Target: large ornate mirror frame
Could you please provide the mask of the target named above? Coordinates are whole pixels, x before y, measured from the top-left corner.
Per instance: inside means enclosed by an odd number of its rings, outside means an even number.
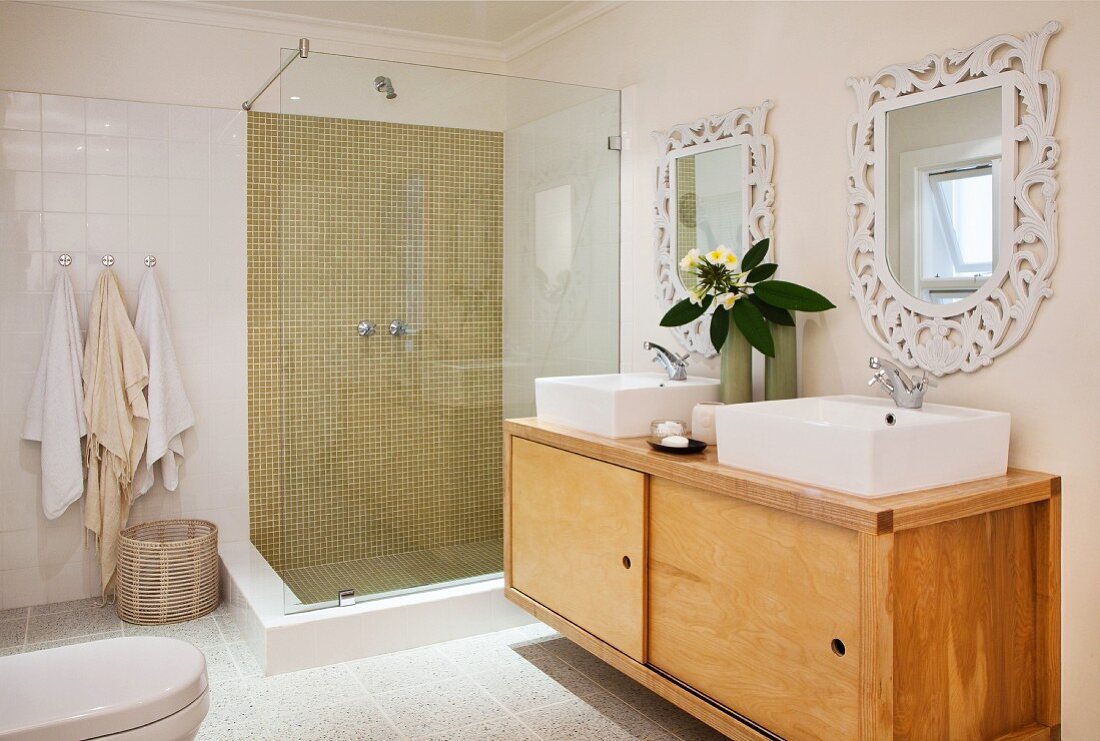
[[[968,50],[952,50],[943,55],[929,55],[915,63],[886,66],[870,78],[849,79],[859,107],[849,124],[848,259],[852,296],[857,300],[867,331],[903,365],[922,368],[938,376],[959,371],[972,372],[988,365],[1022,340],[1034,322],[1040,303],[1052,294],[1051,278],[1057,257],[1056,167],[1060,151],[1054,133],[1060,90],[1056,76],[1041,65],[1049,40],[1062,26],[1052,20],[1037,32],[1020,39],[1010,35],[997,35]],[[1006,165],[1009,200],[997,267],[981,289],[957,304],[933,304],[914,297],[899,286],[885,263],[886,210],[884,193],[885,113],[905,105],[1000,86],[1007,101],[1005,117]]]
[[[772,179],[774,152],[772,139],[765,131],[767,113],[774,105],[767,99],[760,106],[735,109],[725,114],[708,117],[652,134],[662,143],[662,155],[658,166],[655,208],[655,235],[657,258],[657,297],[662,313],[687,296],[687,290],[680,279],[675,241],[676,220],[675,163],[679,158],[727,146],[743,145],[742,172],[730,174],[742,177],[742,244],[744,250],[760,239],[773,236],[774,222],[773,208],[775,191]],[[711,358],[717,354],[709,338],[709,315],[705,315],[692,323],[671,329],[682,346],[691,352]],[[774,244],[769,258],[775,256]]]

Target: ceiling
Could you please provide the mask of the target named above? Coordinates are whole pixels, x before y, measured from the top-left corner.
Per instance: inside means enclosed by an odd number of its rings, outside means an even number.
[[[223,2],[215,0],[201,3],[205,5],[282,14],[323,21],[380,27],[494,43],[501,43],[525,31],[568,7],[596,4],[582,1],[526,0],[362,0],[353,1],[315,0],[260,0]]]

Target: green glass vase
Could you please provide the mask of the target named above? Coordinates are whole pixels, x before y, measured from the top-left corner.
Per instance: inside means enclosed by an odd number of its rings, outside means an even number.
[[[765,357],[765,400],[793,399],[797,397],[797,327],[773,324],[768,324],[774,341],[775,357]]]
[[[721,350],[721,401],[725,404],[751,402],[753,391],[752,366],[752,346],[731,320],[727,339]]]

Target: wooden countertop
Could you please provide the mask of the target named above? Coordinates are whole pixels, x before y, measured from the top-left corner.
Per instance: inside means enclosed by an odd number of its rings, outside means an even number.
[[[1012,468],[1003,476],[938,488],[871,498],[811,486],[718,464],[715,445],[698,455],[677,455],[652,450],[643,438],[611,439],[527,418],[504,421],[505,434],[544,444],[634,470],[749,501],[793,512],[855,530],[876,534],[895,532],[1051,498],[1060,494],[1060,478],[1054,475]]]

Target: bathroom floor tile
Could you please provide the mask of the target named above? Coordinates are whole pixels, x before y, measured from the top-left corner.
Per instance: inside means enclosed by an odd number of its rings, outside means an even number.
[[[454,729],[430,736],[431,741],[533,741],[538,738],[525,726],[517,719],[509,718],[504,720],[477,724],[458,729]]]
[[[600,691],[597,685],[555,659],[554,668],[565,684],[546,674],[536,665],[511,665],[490,670],[473,676],[474,680],[510,711],[517,713],[570,700],[580,696],[591,695]],[[542,657],[545,661],[550,657]]]
[[[432,647],[426,647],[390,654],[376,656],[350,663],[348,667],[369,693],[376,694],[427,684],[458,676],[462,671],[451,660]]]
[[[420,737],[455,728],[507,718],[507,712],[476,683],[467,677],[458,677],[412,688],[375,695],[376,701],[400,732],[412,737]]]
[[[144,626],[125,624],[123,628],[125,634],[138,636],[143,635],[169,637],[187,641],[200,648],[220,644],[225,642],[219,629],[213,618],[208,616],[185,622],[156,626]]]
[[[351,741],[366,739],[381,741],[385,739],[402,739],[401,735],[388,721],[377,706],[370,699],[365,698],[348,703],[344,703],[326,708],[320,711],[309,709],[287,714],[271,722],[270,726],[273,737],[282,741],[312,741],[316,739],[344,739]]]
[[[17,619],[0,622],[0,648],[8,648],[22,645],[25,641],[26,637],[27,621],[24,619]]]
[[[609,741],[634,738],[631,734],[584,700],[575,699],[569,701],[536,709],[521,714],[517,717],[541,738],[559,740],[576,739]]]
[[[113,608],[109,607],[85,609],[31,616],[28,621],[27,638],[28,643],[48,642],[117,631],[122,625]]]
[[[262,676],[263,672],[261,667],[254,654],[245,642],[236,642],[227,645],[236,663],[239,671],[242,677]]]
[[[31,643],[26,643],[25,651],[33,651],[53,648],[115,638],[124,637],[121,629],[114,631],[87,636],[80,636],[72,638],[50,641]]]
[[[213,684],[241,677],[237,664],[228,645],[219,645],[207,646],[202,649],[206,658],[209,683]]]
[[[211,615],[190,622],[164,626],[136,626],[120,623],[112,608],[89,607],[90,601],[80,600],[3,612],[0,616],[14,616],[0,622],[0,656],[128,635],[162,635],[191,641],[206,653],[212,707],[197,738],[204,741],[239,739],[400,739],[541,741],[643,739],[650,741],[711,741],[722,736],[542,624],[538,624],[376,657],[265,678],[225,606]]]
[[[3,610],[0,610],[0,622],[18,619],[26,619],[29,612],[29,608],[23,607]]]

